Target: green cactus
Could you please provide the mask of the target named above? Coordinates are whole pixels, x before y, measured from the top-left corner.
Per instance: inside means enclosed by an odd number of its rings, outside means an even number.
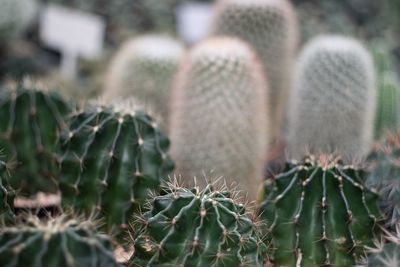
[[[157,266],[161,267],[178,266],[233,266],[262,266],[265,259],[266,247],[261,238],[258,224],[248,216],[245,206],[239,203],[232,197],[233,193],[224,188],[217,190],[211,185],[207,185],[202,191],[197,187],[190,189],[182,188],[176,183],[169,186],[165,195],[157,196],[152,200],[152,209],[137,219],[133,225],[136,234],[134,238],[135,252],[130,261],[135,266]]]
[[[268,223],[266,229],[272,233],[272,245],[274,249],[272,260],[276,266],[351,266],[357,263],[364,254],[366,246],[371,245],[373,239],[379,235],[379,229],[378,224],[381,218],[377,204],[378,195],[367,189],[363,184],[363,171],[351,166],[342,165],[338,160],[331,157],[321,155],[320,158],[308,157],[300,162],[288,163],[284,172],[266,181],[264,190],[266,196],[260,207],[261,218]]]
[[[26,267],[48,267],[52,266],[65,267],[85,267],[89,266],[98,267],[120,266],[114,259],[111,242],[107,236],[95,232],[96,228],[91,221],[81,221],[78,219],[68,219],[66,215],[43,222],[36,217],[31,216],[26,219],[26,223],[12,227],[0,229],[0,261],[2,266],[13,267],[23,266]]]
[[[400,158],[400,131],[396,134],[388,135],[387,139],[377,144],[369,157],[369,161],[371,165],[371,173],[367,181],[368,186],[377,190],[381,197],[379,201],[380,207],[382,211],[387,218],[387,224],[388,228],[393,228],[400,219],[400,164],[399,166]]]
[[[172,143],[171,153],[177,163],[176,173],[185,177],[202,176],[212,170],[212,176],[222,176],[230,183],[237,183],[239,189],[249,193],[252,198],[257,191],[257,187],[263,176],[263,163],[268,141],[268,113],[265,102],[267,89],[266,83],[262,75],[261,67],[256,56],[250,48],[240,41],[232,38],[219,37],[207,40],[192,49],[180,66],[172,97],[171,109],[170,132]]]
[[[379,139],[385,136],[386,132],[396,132],[400,127],[400,83],[397,74],[394,70],[394,65],[390,57],[390,53],[381,46],[377,46],[374,50],[374,58],[377,71],[378,85],[378,93],[376,114],[375,121],[375,139]]]
[[[62,152],[59,159],[61,166],[60,186],[62,198],[62,205],[67,206],[72,206],[76,211],[89,213],[97,212],[104,217],[105,228],[110,232],[118,234],[127,224],[132,212],[141,208],[150,191],[158,189],[161,181],[173,168],[173,164],[167,153],[169,142],[166,136],[162,134],[154,121],[144,112],[135,107],[131,99],[108,108],[100,103],[94,104],[81,111],[77,111],[71,118],[70,131],[63,141]]]
[[[106,78],[104,94],[104,98],[118,98],[122,97],[133,96],[140,101],[149,105],[149,107],[163,118],[163,122],[168,119],[168,106],[170,90],[171,90],[174,76],[179,64],[184,51],[183,46],[177,41],[172,38],[161,35],[146,35],[128,40],[117,53],[112,61]]]
[[[11,186],[22,194],[30,196],[40,191],[53,193],[57,191],[57,184],[58,170],[55,153],[59,147],[59,134],[67,128],[66,118],[70,110],[69,104],[56,93],[44,89],[42,85],[25,82],[18,85],[12,85],[2,90],[0,97],[0,145],[3,149],[3,153],[6,161],[15,161],[17,165],[10,180]]]
[[[213,30],[215,35],[221,35],[234,36],[242,39],[247,42],[255,49],[261,60],[265,71],[264,74],[268,78],[270,85],[270,91],[268,92],[267,107],[269,111],[272,128],[272,139],[278,139],[283,124],[288,97],[290,93],[290,72],[298,39],[297,20],[296,16],[290,1],[284,0],[219,0],[216,7]]]
[[[32,22],[37,13],[38,8],[38,4],[36,0],[0,0],[0,43],[7,42],[11,39],[15,38],[25,30]]]
[[[15,194],[14,190],[10,187],[8,179],[8,172],[9,166],[6,162],[0,161],[0,227],[14,222],[15,216],[13,208],[14,204],[14,198]]]
[[[370,255],[368,256],[367,266],[372,267],[377,267],[375,266],[384,267],[396,267],[400,266],[400,221],[398,221],[396,232],[393,234],[388,232],[386,238],[380,241],[375,243],[373,248],[369,250]]]
[[[315,39],[308,44],[302,53],[297,64],[294,87],[289,113],[288,136],[288,151],[291,158],[300,159],[308,152],[313,154],[326,153],[338,153],[344,161],[348,161],[365,156],[370,150],[373,137],[373,126],[375,107],[375,75],[371,57],[368,52],[358,41],[340,36],[322,36]]]

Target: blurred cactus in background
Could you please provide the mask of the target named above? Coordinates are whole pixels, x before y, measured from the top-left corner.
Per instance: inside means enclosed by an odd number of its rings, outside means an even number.
[[[349,38],[338,36],[324,36],[315,39],[308,44],[302,53],[297,63],[294,84],[294,90],[290,103],[288,135],[288,148],[289,156],[295,159],[300,159],[309,152],[313,154],[326,153],[337,153],[346,161],[364,156],[369,152],[373,136],[373,127],[375,107],[375,74],[371,57],[364,47],[357,41]]]
[[[105,82],[104,99],[124,98],[130,96],[134,96],[137,100],[146,105],[157,114],[163,117],[162,125],[166,126],[168,117],[168,106],[171,89],[174,77],[184,51],[183,46],[176,40],[167,36],[157,35],[147,35],[134,38],[126,42],[117,53],[112,61]]]
[[[385,238],[381,240],[376,240],[373,247],[368,251],[369,253],[368,261],[366,266],[371,267],[396,267],[400,266],[400,221],[398,221],[395,233],[387,233]]]
[[[217,2],[213,33],[219,35],[235,36],[249,43],[257,52],[262,62],[265,71],[264,74],[268,79],[270,87],[267,104],[269,111],[271,123],[271,136],[272,140],[278,139],[282,129],[286,110],[287,99],[290,93],[292,61],[297,43],[298,38],[296,17],[293,8],[289,2],[285,0],[220,0]]]
[[[214,38],[205,41],[192,49],[180,66],[171,100],[171,112],[170,131],[172,147],[171,154],[176,161],[177,167],[176,173],[185,177],[197,176],[199,184],[203,184],[205,174],[212,170],[213,177],[223,176],[229,184],[234,182],[238,185],[238,189],[248,193],[251,198],[255,197],[258,185],[263,176],[263,164],[268,142],[268,114],[266,102],[268,89],[262,73],[262,67],[253,51],[245,44],[238,40],[229,38]]]

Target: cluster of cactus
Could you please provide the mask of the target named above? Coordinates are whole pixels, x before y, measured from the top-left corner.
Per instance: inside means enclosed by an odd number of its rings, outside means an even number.
[[[165,124],[168,117],[168,103],[170,90],[172,86],[174,75],[177,69],[184,51],[183,46],[177,41],[170,37],[159,35],[147,35],[128,40],[116,54],[110,66],[105,83],[104,98],[118,98],[122,97],[133,96],[139,101],[146,104],[151,109],[162,117]]]
[[[33,216],[26,217],[26,223],[19,223],[15,226],[0,229],[0,262],[2,266],[14,267],[23,266],[54,266],[77,267],[95,266],[98,267],[115,267],[120,266],[114,258],[111,242],[108,237],[97,232],[94,223],[77,219],[71,219],[64,215],[56,218],[51,218],[44,222],[37,217]]]
[[[14,190],[10,187],[8,179],[9,174],[8,172],[9,167],[6,162],[0,161],[0,227],[14,222],[15,216],[13,207],[14,205],[14,200],[15,194]]]
[[[290,102],[288,134],[288,150],[291,157],[299,159],[308,152],[313,154],[326,153],[338,153],[345,160],[350,161],[354,158],[361,158],[369,152],[373,137],[373,127],[375,104],[375,76],[371,57],[364,47],[357,41],[346,37],[336,36],[324,36],[316,39],[306,46],[297,63],[294,84],[294,89]]]
[[[89,213],[98,212],[105,218],[105,224],[108,231],[118,231],[121,227],[126,228],[132,212],[142,207],[150,192],[157,189],[161,182],[173,168],[173,164],[167,153],[169,141],[161,132],[152,118],[138,108],[133,101],[129,100],[109,107],[97,102],[73,113],[70,119],[69,131],[62,140],[62,153],[59,158],[61,169],[59,181],[63,206],[73,206],[76,211]]]
[[[290,72],[296,46],[297,46],[297,25],[295,13],[289,1],[285,0],[278,1],[274,0],[221,0],[217,2],[213,28],[213,35],[220,35],[233,36],[248,42],[256,51],[263,65],[265,77],[269,80],[270,88],[266,101],[273,127],[271,130],[271,138],[276,139],[280,133],[283,123],[286,106],[286,100],[290,92]]]
[[[197,176],[199,182],[204,181],[203,177],[211,171],[213,176],[222,176],[227,179],[227,183],[236,183],[238,187],[253,196],[257,191],[257,187],[263,176],[263,163],[268,142],[267,108],[265,102],[267,90],[267,86],[262,74],[262,66],[258,63],[255,53],[245,44],[239,40],[223,37],[207,40],[192,49],[182,62],[177,75],[177,80],[172,94],[171,103],[170,135],[172,144],[171,153],[177,164],[176,174],[187,177]]]
[[[21,194],[30,196],[40,191],[47,192],[57,192],[57,184],[58,170],[55,153],[59,148],[59,138],[62,132],[68,128],[66,118],[70,111],[70,104],[55,92],[49,91],[41,85],[26,81],[26,82],[14,85],[10,85],[3,89],[0,95],[0,146],[6,161],[16,161],[16,167],[10,179],[10,183],[12,187],[19,190]]]
[[[262,266],[265,259],[267,248],[264,243],[257,223],[247,214],[246,207],[236,201],[232,193],[223,188],[218,190],[209,185],[201,190],[197,187],[190,190],[173,183],[166,189],[168,193],[155,197],[152,201],[152,209],[138,218],[134,223],[135,232],[134,241],[135,251],[131,261],[135,266],[238,266]]]
[[[364,175],[363,170],[350,165],[343,165],[337,157],[320,155],[319,157],[310,156],[299,162],[287,163],[284,172],[275,176],[265,182],[264,192],[266,196],[260,207],[261,218],[267,223],[266,230],[271,233],[274,251],[272,257],[273,263],[280,266],[351,266],[359,262],[364,255],[366,249],[379,234],[379,229],[378,225],[382,218],[377,205],[378,195],[369,190],[363,183]]]

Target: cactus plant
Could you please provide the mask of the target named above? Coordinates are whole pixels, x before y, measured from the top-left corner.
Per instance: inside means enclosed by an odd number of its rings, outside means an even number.
[[[379,203],[382,211],[387,218],[387,224],[388,228],[393,228],[400,219],[400,164],[399,166],[400,159],[399,155],[400,151],[400,131],[396,134],[391,134],[387,136],[387,139],[375,145],[374,151],[370,155],[369,160],[371,169],[371,173],[367,181],[368,186],[378,191],[381,196]]]
[[[134,225],[135,234],[134,239],[135,252],[131,259],[131,263],[135,266],[232,266],[262,266],[266,250],[256,222],[248,216],[245,206],[236,201],[232,193],[225,188],[217,190],[211,184],[200,190],[198,186],[192,189],[183,188],[176,183],[170,183],[170,187],[166,189],[167,194],[155,197],[152,201],[152,209],[135,220]]]
[[[400,266],[400,221],[399,221],[396,228],[397,228],[395,233],[387,233],[386,238],[375,243],[373,248],[368,251],[370,254],[367,262],[370,267],[376,266],[385,267],[396,267]]]
[[[373,126],[375,106],[375,76],[372,61],[368,52],[358,41],[340,36],[323,36],[315,39],[308,44],[302,53],[297,64],[296,69],[294,92],[291,99],[288,132],[288,150],[291,158],[300,159],[308,152],[315,154],[337,152],[345,161],[365,156],[369,152],[373,136]]]
[[[364,175],[362,171],[353,166],[342,165],[338,159],[327,155],[322,155],[317,158],[310,156],[299,162],[287,163],[284,172],[266,181],[264,190],[265,198],[261,204],[260,211],[262,219],[267,222],[266,230],[272,232],[272,245],[275,249],[271,259],[276,266],[351,266],[357,263],[364,255],[366,246],[371,245],[374,238],[379,237],[379,223],[382,218],[377,205],[378,195],[367,189],[363,184]]]
[[[14,190],[10,187],[8,180],[8,173],[9,166],[6,162],[0,161],[0,226],[6,225],[11,223],[14,221],[15,217],[14,210],[13,211],[14,202],[14,198],[15,194]]]
[[[237,183],[239,188],[248,192],[250,196],[254,196],[259,182],[263,176],[263,161],[265,157],[267,139],[267,110],[265,102],[267,89],[260,66],[255,55],[250,48],[240,41],[235,39],[221,37],[207,40],[192,49],[180,66],[172,96],[171,110],[170,133],[172,144],[171,153],[176,161],[177,167],[176,173],[185,177],[201,176],[212,169],[213,175],[226,177],[228,183]]]
[[[242,39],[250,44],[256,51],[260,57],[265,71],[264,74],[268,79],[270,84],[270,89],[267,101],[267,106],[269,109],[270,119],[273,126],[272,139],[278,139],[282,127],[286,109],[287,99],[290,93],[290,72],[298,37],[296,17],[290,1],[284,0],[219,0],[216,7],[213,30],[215,35],[221,35],[234,36]]]
[[[66,216],[50,219],[44,222],[33,216],[29,216],[26,220],[27,222],[14,227],[4,228],[0,229],[0,260],[2,266],[15,267],[22,266],[26,267],[41,266],[82,267],[90,266],[97,267],[119,266],[115,261],[112,250],[111,241],[104,235],[95,232],[96,228],[91,221],[82,221],[79,219],[70,219]]]
[[[58,142],[60,133],[67,128],[66,117],[70,110],[69,104],[55,92],[47,90],[41,85],[30,82],[26,82],[16,85],[11,85],[1,91],[0,100],[0,145],[3,149],[3,153],[6,161],[15,161],[17,165],[10,180],[10,184],[14,189],[19,190],[22,195],[33,195],[39,191],[50,192],[57,192],[57,185],[58,169],[54,153],[56,152],[59,146]]]
[[[108,71],[104,93],[104,98],[118,98],[122,97],[133,96],[140,101],[150,105],[151,109],[162,116],[164,120],[167,120],[168,108],[168,99],[174,76],[177,69],[184,50],[182,45],[177,41],[169,37],[161,35],[147,35],[131,39],[126,42],[115,56]]]
[[[70,131],[63,139],[62,152],[59,159],[61,165],[60,186],[63,206],[72,206],[76,211],[90,213],[97,212],[104,217],[105,228],[110,232],[118,234],[122,228],[126,227],[132,212],[141,208],[150,191],[157,189],[162,179],[166,177],[173,168],[173,164],[167,153],[169,142],[166,136],[162,134],[153,119],[142,111],[130,100],[108,107],[99,102],[77,111],[71,118]]]

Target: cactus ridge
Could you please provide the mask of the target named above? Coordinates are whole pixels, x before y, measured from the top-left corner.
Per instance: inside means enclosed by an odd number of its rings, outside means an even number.
[[[318,37],[310,42],[303,51],[297,63],[294,86],[289,113],[288,151],[291,158],[300,159],[306,154],[305,150],[312,154],[327,153],[338,153],[344,161],[364,157],[370,151],[373,135],[373,126],[375,107],[375,75],[371,57],[368,52],[358,41],[345,37],[335,35]]]
[[[263,65],[264,75],[268,80],[270,87],[265,103],[266,103],[273,127],[272,139],[277,138],[283,124],[287,101],[290,91],[290,78],[291,66],[298,38],[296,16],[290,1],[282,0],[277,1],[275,0],[220,0],[217,1],[213,29],[214,35],[222,35],[236,37],[245,41],[255,49]]]
[[[214,177],[223,176],[230,183],[236,183],[239,190],[244,190],[251,195],[255,194],[259,182],[263,176],[263,162],[268,143],[268,113],[265,102],[267,86],[262,74],[262,68],[252,50],[240,40],[222,37],[207,40],[192,49],[182,63],[178,73],[171,101],[171,113],[170,134],[172,142],[171,153],[177,163],[176,173],[185,177],[202,177],[211,170]]]
[[[132,107],[128,99],[127,102],[112,106],[91,105],[82,110],[76,112],[71,118],[70,131],[63,139],[62,154],[60,158],[61,169],[60,184],[63,205],[71,206],[79,212],[83,211],[89,213],[96,212],[105,217],[105,224],[108,231],[117,232],[127,225],[130,214],[142,206],[150,191],[158,189],[161,182],[173,168],[173,164],[167,153],[169,142],[167,138],[159,129],[154,121],[144,111]]]
[[[56,192],[58,171],[55,154],[59,147],[58,143],[60,134],[68,128],[66,121],[70,108],[69,104],[55,92],[49,91],[37,85],[25,83],[5,88],[0,97],[0,145],[3,149],[3,153],[7,161],[16,161],[17,167],[14,171],[10,181],[12,187],[22,193],[31,195],[39,191],[50,192]]]
[[[378,195],[367,189],[362,182],[363,177],[362,171],[352,166],[343,165],[337,160],[328,155],[317,158],[311,156],[300,162],[288,163],[284,172],[269,180],[265,184],[265,192],[267,196],[260,207],[261,218],[267,222],[267,230],[272,233],[272,244],[275,249],[272,257],[273,263],[282,266],[348,266],[356,264],[364,255],[365,249],[379,233],[378,224],[382,219],[377,204]]]
[[[257,223],[249,217],[244,205],[237,203],[231,196],[231,192],[223,190],[216,190],[211,184],[201,190],[197,188],[189,189],[173,186],[167,194],[155,197],[152,202],[152,209],[136,220],[134,226],[137,234],[135,238],[135,252],[131,260],[134,266],[244,266],[262,266],[266,250]]]
[[[15,216],[13,209],[13,205],[15,193],[13,189],[10,187],[8,179],[8,164],[2,161],[0,161],[0,226],[12,223],[14,222]]]
[[[95,232],[96,228],[92,222],[75,219],[69,219],[65,216],[58,217],[44,222],[40,221],[37,217],[31,216],[26,218],[27,222],[14,227],[4,228],[0,230],[0,261],[3,266],[13,267],[24,266],[49,266],[72,267],[84,267],[89,266],[98,267],[119,266],[114,259],[111,242],[106,236]]]

